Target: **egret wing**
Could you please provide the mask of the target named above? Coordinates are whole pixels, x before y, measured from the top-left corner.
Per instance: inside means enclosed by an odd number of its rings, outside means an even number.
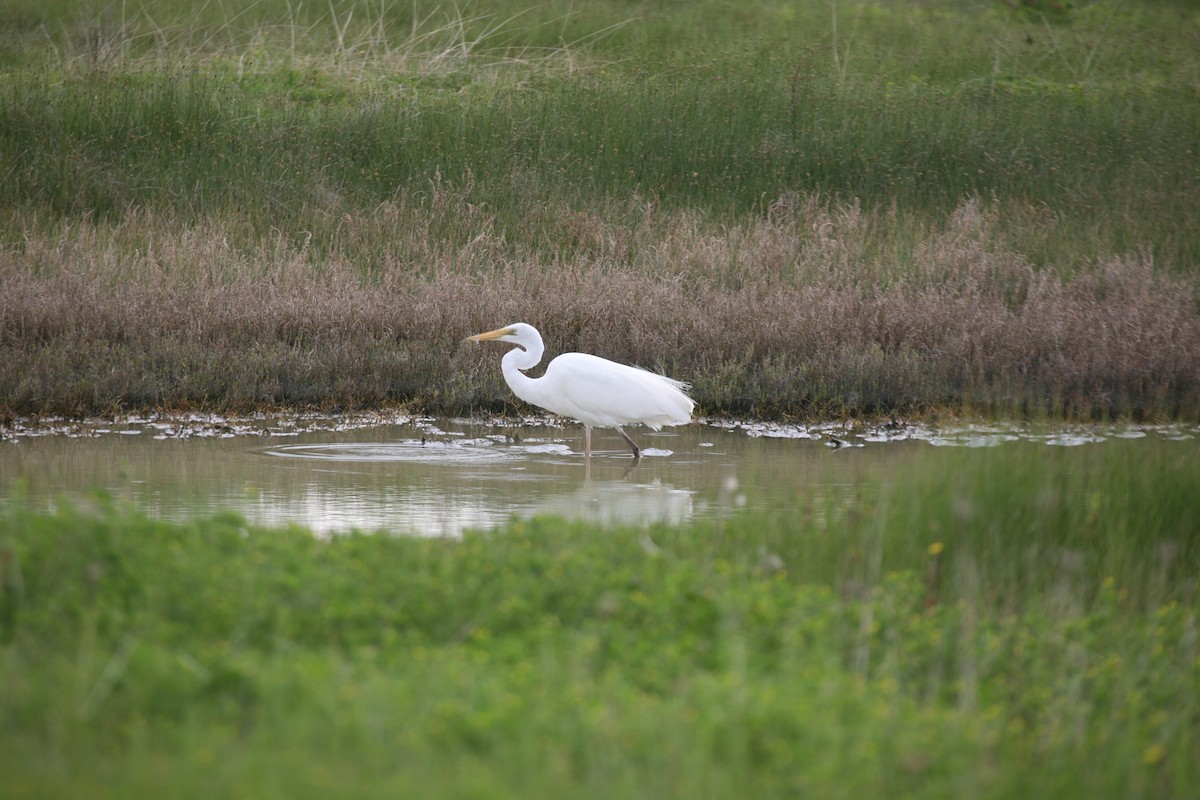
[[[658,374],[587,354],[567,353],[554,358],[540,382],[544,384],[541,405],[556,413],[573,418],[592,426],[612,427],[640,422],[656,430],[665,425],[687,424],[695,403],[686,395],[687,384]]]

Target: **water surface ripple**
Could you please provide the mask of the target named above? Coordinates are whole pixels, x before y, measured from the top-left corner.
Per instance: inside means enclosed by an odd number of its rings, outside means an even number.
[[[17,419],[0,430],[0,499],[19,496],[46,506],[100,489],[155,516],[177,519],[229,509],[261,524],[299,523],[323,534],[354,529],[455,536],[467,528],[493,527],[511,518],[545,514],[617,524],[682,523],[819,492],[850,493],[868,476],[904,475],[918,463],[948,449],[1007,446],[1094,447],[1118,438],[1197,444],[1200,425],[1091,425],[1040,427],[1018,424],[944,425],[835,423],[802,425],[715,419],[656,433],[643,429],[631,431],[646,453],[636,465],[616,433],[597,430],[591,470],[584,472],[581,427],[542,418],[440,420],[396,414],[253,416],[236,418],[191,414],[131,416],[104,420]]]

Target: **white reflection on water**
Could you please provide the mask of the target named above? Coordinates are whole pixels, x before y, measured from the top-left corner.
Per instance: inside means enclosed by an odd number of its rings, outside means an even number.
[[[378,493],[360,492],[315,481],[286,492],[262,492],[250,502],[238,504],[237,510],[256,522],[266,525],[298,524],[322,534],[353,530],[382,530],[421,535],[457,535],[468,529],[490,528],[504,522],[509,515],[483,497],[460,496],[451,504],[439,495],[407,488],[381,497]]]
[[[631,459],[600,456],[608,467],[618,466],[634,476],[632,480],[584,480],[579,457],[566,443],[533,438],[516,443],[502,436],[433,440],[428,437],[382,442],[334,442],[292,443],[262,449],[263,456],[337,463],[339,475],[354,474],[356,465],[374,469],[384,463],[424,466],[432,471],[455,466],[455,479],[436,487],[429,480],[407,485],[371,485],[365,490],[328,478],[290,486],[286,493],[260,492],[246,512],[253,519],[271,523],[297,522],[322,532],[352,528],[399,530],[428,535],[454,535],[470,528],[491,528],[514,516],[553,515],[594,522],[619,524],[684,523],[693,517],[693,491],[677,488],[648,473],[642,481]],[[672,456],[670,449],[646,447],[643,454],[650,458]],[[461,436],[463,432],[436,430],[442,436]],[[565,468],[571,471],[559,474],[556,469]]]

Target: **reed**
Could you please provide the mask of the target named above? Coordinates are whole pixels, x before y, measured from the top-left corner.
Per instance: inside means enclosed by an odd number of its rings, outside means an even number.
[[[430,209],[397,204],[342,223],[342,252],[324,253],[283,234],[253,247],[235,246],[240,229],[232,223],[179,227],[153,214],[129,215],[120,224],[88,223],[63,228],[54,238],[30,232],[19,250],[0,253],[0,273],[6,290],[0,302],[0,400],[10,413],[85,413],[144,406],[238,410],[259,406],[302,405],[355,407],[407,403],[442,412],[506,408],[511,401],[492,354],[461,344],[463,336],[519,319],[534,320],[546,334],[551,354],[577,348],[689,379],[705,412],[799,415],[917,413],[942,408],[1009,415],[1194,416],[1200,406],[1200,321],[1194,280],[1157,269],[1148,254],[1108,259],[1068,276],[1037,268],[1001,236],[997,211],[969,202],[935,229],[914,231],[885,216],[812,198],[783,198],[767,220],[717,228],[691,214],[640,207],[637,221],[626,226],[578,212],[563,212],[552,221],[574,240],[572,256],[548,263],[535,253],[513,254],[491,220],[460,195],[445,191]],[[455,219],[462,242],[432,233]],[[355,251],[376,251],[368,272]]]

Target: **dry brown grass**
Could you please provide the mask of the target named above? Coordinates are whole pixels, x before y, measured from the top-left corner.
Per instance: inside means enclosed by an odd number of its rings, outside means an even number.
[[[499,374],[497,350],[461,344],[463,336],[522,319],[542,329],[551,354],[574,348],[661,370],[691,382],[704,412],[783,415],[906,413],[941,407],[1062,414],[1194,415],[1200,407],[1200,301],[1195,280],[1165,273],[1142,254],[1115,254],[1096,263],[1040,271],[997,231],[999,210],[968,201],[944,224],[919,229],[895,217],[808,197],[781,197],[766,218],[718,229],[693,216],[635,204],[608,223],[596,213],[551,210],[533,224],[551,226],[569,246],[547,263],[505,240],[483,212],[450,195],[422,207],[393,203],[368,216],[342,219],[341,244],[327,254],[314,253],[301,232],[244,244],[235,226],[212,222],[190,228],[142,211],[115,225],[71,224],[48,234],[29,227],[23,240],[0,250],[0,405],[10,413],[82,413],[146,406],[232,409],[287,404],[351,407],[410,402],[439,413],[510,404]],[[448,219],[457,224],[455,237],[435,235]]]

